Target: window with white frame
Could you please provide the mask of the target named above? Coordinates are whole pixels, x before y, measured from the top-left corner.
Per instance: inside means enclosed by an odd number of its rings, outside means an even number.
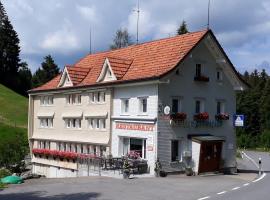
[[[147,113],[147,98],[149,97],[140,97],[139,100],[139,112],[142,113]]]
[[[54,101],[54,100],[53,96],[42,96],[40,99],[40,105],[45,106],[53,105]]]
[[[216,113],[216,114],[220,114],[225,112],[225,102],[220,100],[217,100],[216,105],[216,110],[217,108]]]
[[[123,114],[127,114],[129,111],[129,99],[121,99],[121,113]]]
[[[81,119],[77,118],[71,118],[69,119],[65,119],[65,122],[66,128],[73,128],[80,129],[81,127]]]
[[[40,128],[52,128],[53,126],[53,118],[42,118],[38,119],[40,120]]]
[[[97,92],[91,92],[89,96],[90,100],[90,103],[105,103],[106,99],[105,95],[106,97],[106,95],[105,91],[99,91]]]
[[[172,104],[171,102],[172,113],[176,113],[181,112],[181,102],[182,104],[181,99],[180,97],[172,97]]]
[[[106,119],[100,118],[94,118],[96,119],[92,118],[89,118],[88,121],[88,126],[90,129],[101,130],[105,130],[106,128]]]
[[[72,104],[76,105],[80,105],[81,103],[81,94],[68,94],[66,97],[66,103],[69,105],[74,105]]]
[[[195,102],[195,113],[200,113],[204,112],[204,100],[200,99],[196,99]]]

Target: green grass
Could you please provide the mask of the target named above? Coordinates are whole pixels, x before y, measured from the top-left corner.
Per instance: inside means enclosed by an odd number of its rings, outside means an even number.
[[[0,84],[0,122],[14,126],[15,125],[21,127],[27,127],[27,121],[28,103],[28,99],[25,97],[18,94],[4,86]]]
[[[0,131],[1,143],[12,138],[18,137],[17,136],[18,134],[23,135],[23,138],[26,142],[27,140],[27,130],[26,128],[18,127],[13,127],[6,124],[0,123]]]

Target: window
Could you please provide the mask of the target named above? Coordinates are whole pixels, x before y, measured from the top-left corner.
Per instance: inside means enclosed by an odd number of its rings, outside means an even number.
[[[104,103],[106,99],[105,98],[105,92],[93,92],[89,94],[90,98],[90,102],[93,103]]]
[[[106,129],[106,120],[105,119],[101,119],[101,127],[102,129]]]
[[[205,100],[203,99],[195,99],[195,112],[196,114],[201,113],[205,111]]]
[[[196,64],[196,77],[200,77],[201,75],[201,64]]]
[[[66,128],[75,128],[80,129],[81,127],[81,119],[80,119],[70,118],[72,119],[67,119],[65,120],[66,126]]]
[[[122,99],[121,102],[121,112],[124,113],[128,113],[129,111],[129,99]]]
[[[73,104],[77,105],[81,104],[81,95],[79,94],[71,94],[67,95],[66,99],[66,103],[69,104]]]
[[[53,126],[53,118],[40,118],[40,128],[52,128]]]
[[[43,106],[53,105],[54,101],[53,100],[53,96],[42,96],[40,100],[40,104]]]
[[[178,161],[182,159],[181,154],[181,141],[177,140],[172,140],[171,143],[171,161]]]
[[[195,113],[200,113],[201,111],[201,102],[198,100],[196,100],[195,105]]]
[[[122,139],[123,143],[122,155],[126,155],[131,151],[135,151],[140,154],[140,157],[146,159],[146,141],[145,139],[129,138],[124,138]]]
[[[219,114],[226,112],[225,111],[225,103],[221,101],[217,101],[217,105],[216,103],[217,107],[217,111],[216,109],[218,115]]]
[[[172,114],[173,113],[181,112],[181,99],[178,97],[173,97],[172,100],[172,105],[171,103],[172,107],[171,105],[172,110]]]
[[[216,74],[216,80],[218,81],[222,81],[223,77],[222,74],[223,76],[222,71],[221,69],[217,69]]]
[[[104,129],[102,130],[106,129],[106,119],[95,119],[91,118],[89,119],[88,120],[88,127],[91,129]]]
[[[100,119],[97,119],[96,122],[96,129],[99,129],[100,127]]]
[[[139,98],[139,109],[140,113],[146,113],[147,111],[147,98]]]

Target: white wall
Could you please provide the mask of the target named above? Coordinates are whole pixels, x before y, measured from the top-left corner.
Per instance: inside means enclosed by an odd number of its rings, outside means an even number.
[[[121,142],[121,137],[137,138],[142,139],[146,139],[146,148],[150,146],[154,147],[152,151],[146,151],[146,159],[150,168],[150,173],[154,175],[154,165],[156,157],[156,144],[157,134],[156,136],[157,129],[156,122],[155,118],[157,117],[157,104],[158,100],[157,95],[157,85],[143,85],[139,86],[125,87],[114,88],[113,107],[113,111],[112,134],[112,152],[113,156],[121,156],[121,152],[119,151],[122,147]],[[117,122],[130,123],[154,124],[154,128],[153,131],[125,130],[115,128]],[[130,112],[126,115],[121,115],[121,98],[130,98]],[[139,102],[138,97],[145,97],[148,96],[147,105],[147,113],[142,116],[139,112]]]

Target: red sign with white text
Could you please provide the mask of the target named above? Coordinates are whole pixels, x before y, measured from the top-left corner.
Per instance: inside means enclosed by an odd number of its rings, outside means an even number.
[[[121,123],[117,122],[116,125],[115,129],[116,128],[117,129],[132,130],[147,131],[152,131],[154,130],[154,126],[153,124],[149,124],[135,123]]]

